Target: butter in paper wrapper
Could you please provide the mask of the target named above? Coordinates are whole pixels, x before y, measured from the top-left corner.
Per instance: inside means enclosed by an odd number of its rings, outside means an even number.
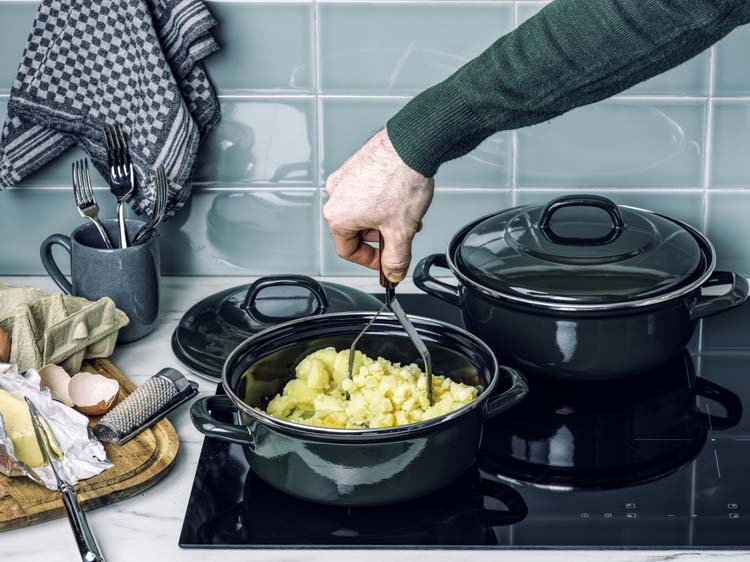
[[[88,418],[62,403],[53,400],[48,389],[40,386],[40,376],[36,370],[30,368],[23,376],[18,373],[15,364],[0,364],[0,388],[21,399],[28,397],[38,409],[54,436],[63,454],[56,466],[62,479],[74,485],[80,480],[89,478],[113,466],[107,459],[103,445],[95,438],[88,425]],[[32,469],[15,458],[13,444],[6,432],[4,424],[0,413],[0,473],[10,476],[26,476],[52,490],[57,490],[57,484],[51,468],[47,466]]]

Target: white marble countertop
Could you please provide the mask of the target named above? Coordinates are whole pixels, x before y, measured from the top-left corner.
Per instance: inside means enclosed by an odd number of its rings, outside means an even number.
[[[181,447],[174,468],[160,483],[138,496],[90,512],[88,517],[108,562],[195,561],[270,561],[348,562],[354,559],[374,562],[384,556],[383,552],[371,551],[281,550],[182,550],[177,544],[203,439],[190,422],[186,406],[169,417],[180,435]],[[171,333],[184,311],[195,302],[219,290],[249,281],[245,278],[163,278],[160,322],[153,334],[141,341],[117,349],[112,360],[138,385],[165,366],[182,369],[172,353],[170,343]],[[750,552],[642,551],[529,551],[515,550],[462,552],[464,551],[429,551],[430,562],[446,562],[466,558],[476,561],[502,560],[515,562],[610,561],[704,560],[721,559],[750,560]],[[78,556],[66,518],[0,534],[0,558],[5,562],[31,562],[77,560]],[[0,277],[0,282],[31,285],[48,290],[56,289],[47,277]],[[389,551],[385,555],[390,560],[421,561],[425,555],[424,551]],[[376,290],[375,278],[331,279],[368,290]],[[216,384],[190,376],[200,382],[201,395],[213,394]],[[412,284],[404,283],[399,290],[414,290]]]

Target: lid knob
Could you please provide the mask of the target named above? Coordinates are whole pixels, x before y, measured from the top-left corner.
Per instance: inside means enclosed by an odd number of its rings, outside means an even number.
[[[549,240],[555,243],[569,245],[602,245],[612,243],[626,227],[619,207],[613,201],[603,196],[584,194],[576,194],[574,195],[565,195],[554,199],[545,206],[539,219],[538,227]],[[568,237],[557,234],[551,229],[551,221],[554,214],[560,209],[573,206],[594,207],[604,210],[609,216],[611,220],[611,229],[605,236],[590,238]]]

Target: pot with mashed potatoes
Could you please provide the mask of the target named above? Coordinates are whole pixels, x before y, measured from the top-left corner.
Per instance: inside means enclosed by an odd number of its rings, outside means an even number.
[[[427,398],[425,375],[410,340],[393,315],[381,314],[358,345],[351,378],[348,374],[349,345],[374,313],[339,313],[305,318],[278,325],[247,339],[226,359],[221,382],[226,395],[212,396],[196,401],[190,411],[194,425],[205,435],[242,444],[254,472],[271,486],[297,497],[324,504],[341,505],[380,505],[401,502],[437,491],[460,476],[475,460],[485,420],[523,400],[528,388],[522,376],[512,368],[498,366],[492,351],[479,339],[458,327],[435,320],[412,317],[413,323],[431,352],[433,368],[433,404]],[[236,425],[216,420],[210,413],[228,409],[238,412]]]

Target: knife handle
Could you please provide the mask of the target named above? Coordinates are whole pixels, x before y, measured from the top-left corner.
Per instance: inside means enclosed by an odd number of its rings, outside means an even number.
[[[84,512],[79,503],[75,492],[73,486],[67,483],[62,483],[60,487],[60,491],[64,505],[66,509],[70,525],[75,537],[76,543],[83,562],[105,562],[105,559],[98,546],[96,540],[88,523]]]
[[[395,294],[395,289],[398,284],[391,281],[385,276],[382,266],[382,255],[385,243],[382,233],[379,231],[379,244],[380,252],[379,271],[380,285],[385,289],[386,297],[386,303],[390,303]]]

